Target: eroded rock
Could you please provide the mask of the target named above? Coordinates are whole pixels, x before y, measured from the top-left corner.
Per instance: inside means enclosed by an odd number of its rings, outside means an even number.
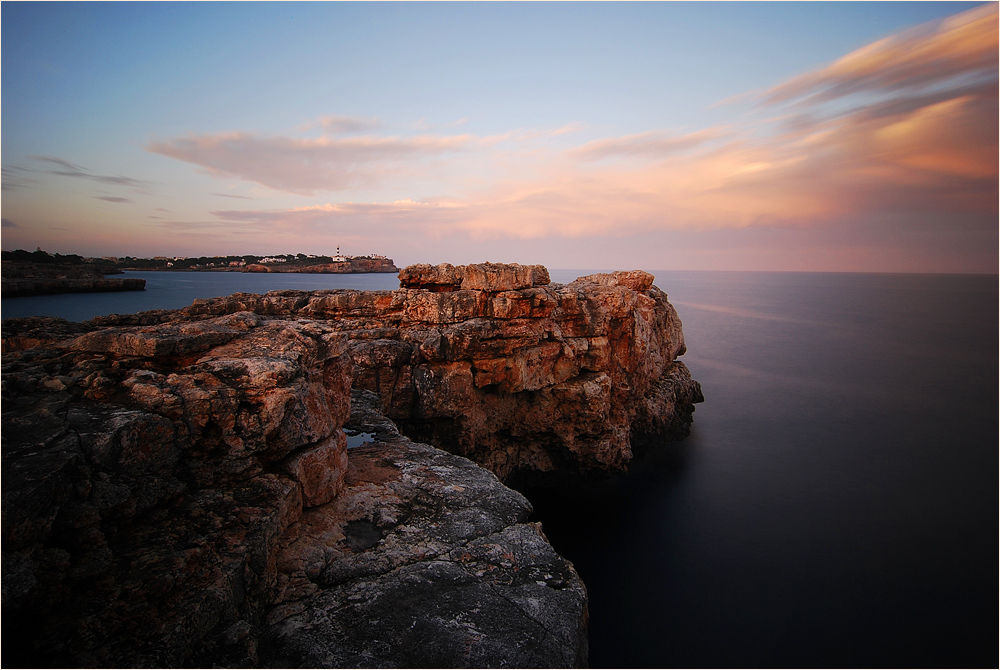
[[[420,264],[400,271],[401,290],[373,292],[353,291],[277,292],[263,296],[237,296],[197,302],[185,311],[190,316],[223,314],[238,309],[272,314],[279,303],[281,314],[304,315],[324,321],[349,337],[354,364],[353,386],[378,393],[389,415],[408,436],[469,457],[504,479],[530,472],[613,472],[625,469],[633,457],[631,443],[653,435],[675,439],[687,435],[695,404],[703,400],[700,387],[677,357],[686,351],[680,319],[664,292],[653,285],[653,275],[639,270],[584,276],[567,285],[551,284],[545,267],[486,263],[463,266]]]

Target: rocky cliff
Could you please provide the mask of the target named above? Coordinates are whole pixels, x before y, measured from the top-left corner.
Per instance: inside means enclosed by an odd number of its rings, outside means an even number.
[[[586,664],[586,591],[570,564],[553,552],[538,527],[527,523],[531,504],[462,454],[506,478],[524,472],[612,470],[628,465],[632,437],[651,432],[684,435],[701,391],[676,357],[685,349],[677,315],[647,273],[613,273],[555,286],[541,266],[412,266],[399,274],[404,288],[389,292],[330,291],[245,294],[198,302],[183,310],[103,317],[79,324],[44,318],[8,320],[3,323],[3,612],[5,665],[230,666],[577,666]],[[343,423],[370,443],[348,450]],[[410,436],[431,440],[459,456],[402,437],[390,417]]]
[[[190,315],[223,315],[245,310],[264,315],[294,316],[320,320],[346,335],[354,366],[352,386],[378,393],[389,415],[405,434],[471,458],[503,478],[541,472],[611,472],[623,469],[631,461],[633,437],[652,434],[679,439],[687,434],[695,404],[702,400],[700,387],[677,357],[686,350],[680,321],[664,292],[652,285],[653,276],[640,270],[582,277],[569,284],[551,284],[546,268],[539,266],[482,264],[465,266],[411,266],[400,272],[401,289],[394,291],[271,292],[265,296],[246,294],[196,302],[184,311]]]

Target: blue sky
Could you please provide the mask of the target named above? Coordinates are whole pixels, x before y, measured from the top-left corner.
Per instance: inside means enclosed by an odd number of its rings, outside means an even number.
[[[400,262],[541,262],[553,267],[996,272],[997,4],[914,2],[866,3],[2,3],[3,247],[101,255],[253,253],[385,253]]]

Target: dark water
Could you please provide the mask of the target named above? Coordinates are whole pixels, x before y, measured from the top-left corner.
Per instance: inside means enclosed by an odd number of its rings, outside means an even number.
[[[996,276],[660,272],[656,279],[681,314],[689,353],[682,358],[702,385],[707,402],[697,406],[691,438],[664,447],[634,466],[629,476],[573,495],[536,495],[533,500],[554,547],[575,562],[590,591],[592,667],[879,667],[993,667],[997,666],[998,546],[998,296]]]
[[[656,284],[668,292],[682,319],[689,353],[683,357],[708,399],[697,408],[691,438],[657,448],[625,476],[576,493],[534,494],[533,501],[553,545],[576,564],[589,589],[592,667],[719,667],[998,666],[998,278],[991,276],[657,272]],[[81,319],[99,314],[185,306],[195,298],[281,288],[397,288],[395,275],[273,275],[129,273],[147,278],[147,291],[133,294],[100,294],[2,300],[3,317],[41,313]],[[552,271],[553,281],[567,281],[587,271]]]

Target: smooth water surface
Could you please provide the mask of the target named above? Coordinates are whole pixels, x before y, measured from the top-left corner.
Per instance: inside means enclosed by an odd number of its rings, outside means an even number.
[[[997,276],[659,272],[655,284],[667,291],[683,322],[689,353],[682,357],[703,388],[706,402],[697,406],[692,434],[686,441],[664,445],[633,467],[630,475],[575,494],[541,494],[532,499],[553,546],[575,563],[590,590],[591,667],[995,666],[997,662],[998,466],[997,435]]]
[[[2,299],[2,318],[29,316],[56,316],[73,321],[82,321],[97,316],[115,313],[128,314],[155,309],[178,309],[190,305],[195,299],[227,296],[237,292],[262,293],[273,290],[309,290],[332,289],[391,290],[400,288],[396,273],[336,274],[214,272],[135,271],[109,277],[122,276],[146,279],[146,290],[103,293],[85,293],[7,298]]]
[[[630,474],[581,492],[534,493],[532,500],[554,546],[576,564],[589,590],[592,667],[997,666],[998,464],[998,281],[996,276],[658,272],[656,280],[680,313],[689,351],[683,358],[706,395],[687,441],[663,445],[635,464]],[[187,306],[195,298],[288,288],[396,289],[396,275],[330,275],[136,272],[147,280],[146,292],[3,299],[3,317],[40,313],[78,320],[101,314]],[[564,282],[591,271],[555,271],[552,280]]]

